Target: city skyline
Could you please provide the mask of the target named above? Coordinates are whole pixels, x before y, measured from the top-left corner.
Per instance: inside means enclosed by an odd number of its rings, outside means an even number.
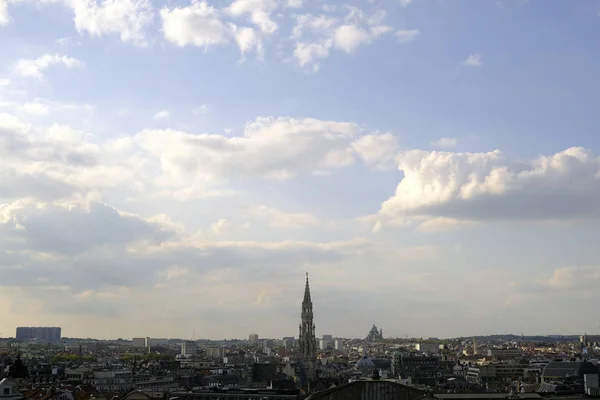
[[[305,272],[310,274],[316,333],[362,337],[374,323],[391,337],[455,337],[507,332],[534,334],[597,334],[598,328],[583,311],[597,299],[596,287],[600,281],[600,250],[596,244],[600,207],[600,138],[597,119],[600,58],[595,45],[600,35],[600,3],[505,0],[350,0],[344,3],[321,0],[155,0],[0,0],[0,272],[0,316],[5,326],[62,326],[65,336],[116,337],[244,337],[253,332],[279,337],[296,335]]]

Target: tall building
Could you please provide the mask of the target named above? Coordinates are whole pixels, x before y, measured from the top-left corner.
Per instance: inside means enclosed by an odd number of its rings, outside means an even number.
[[[146,345],[146,338],[132,338],[132,347],[139,348],[144,348]]]
[[[198,346],[196,342],[192,341],[185,341],[181,343],[181,355],[190,356],[196,356],[198,352]]]
[[[301,361],[306,371],[307,378],[313,380],[316,376],[317,346],[317,342],[315,334],[315,326],[313,322],[313,307],[310,294],[309,282],[307,273],[306,278],[306,282],[303,303],[302,301],[301,322],[299,329],[299,346]]]
[[[253,344],[257,344],[259,340],[259,335],[257,334],[250,334],[249,337],[248,341]]]
[[[61,327],[16,327],[16,339],[21,341],[32,340],[38,340],[42,341],[55,342],[61,339]]]

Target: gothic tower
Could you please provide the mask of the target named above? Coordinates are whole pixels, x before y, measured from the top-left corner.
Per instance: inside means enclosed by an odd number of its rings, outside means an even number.
[[[307,378],[311,380],[316,377],[317,344],[315,333],[315,326],[313,322],[313,309],[310,294],[309,281],[307,272],[304,298],[302,304],[301,319],[301,323],[299,327],[299,347],[301,360],[306,370]]]

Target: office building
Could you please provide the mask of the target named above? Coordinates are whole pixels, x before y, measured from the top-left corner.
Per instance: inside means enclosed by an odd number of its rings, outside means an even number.
[[[249,343],[253,344],[257,344],[259,340],[259,338],[258,334],[250,334],[248,339]]]
[[[343,341],[340,339],[336,339],[334,345],[335,350],[343,350]]]
[[[197,355],[198,351],[198,345],[193,341],[185,341],[181,343],[181,354],[187,356],[193,356]]]
[[[146,345],[146,338],[133,338],[132,341],[132,347],[139,348],[144,348]]]
[[[16,339],[20,341],[36,340],[50,342],[55,342],[61,339],[61,327],[18,327],[16,330]]]
[[[146,337],[145,343],[145,347],[150,348],[148,347],[162,346],[166,346],[169,344],[169,340],[166,338],[154,338]]]

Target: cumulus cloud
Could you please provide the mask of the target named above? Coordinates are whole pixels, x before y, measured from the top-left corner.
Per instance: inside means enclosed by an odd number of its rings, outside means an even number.
[[[34,127],[13,115],[0,114],[0,154],[4,163],[0,171],[5,178],[0,184],[0,192],[40,195],[41,190],[33,189],[37,184],[45,188],[44,195],[56,198],[93,191],[127,190],[138,195],[155,195],[172,197],[185,201],[197,198],[234,194],[232,188],[223,184],[243,178],[257,178],[278,181],[289,180],[300,174],[320,173],[349,166],[359,160],[376,167],[386,164],[395,148],[395,139],[392,135],[366,132],[358,125],[350,122],[324,121],[315,119],[271,118],[259,118],[247,124],[241,136],[213,134],[196,134],[166,129],[147,129],[130,136],[101,140],[88,133],[74,130],[66,126],[54,125],[48,128]],[[48,186],[53,186],[56,190],[48,190]]]
[[[0,0],[0,25],[3,25],[8,23],[10,19],[8,11],[8,5],[6,0]]]
[[[481,54],[472,54],[467,57],[463,63],[465,66],[472,67],[476,67],[474,68],[481,67],[483,64],[483,59]]]
[[[149,0],[48,0],[52,2],[61,3],[73,11],[75,27],[79,33],[87,33],[92,36],[100,37],[107,34],[119,34],[122,41],[142,46],[147,44],[147,31],[154,18],[154,12]]]
[[[224,22],[220,18],[217,10],[205,1],[193,1],[189,7],[177,7],[172,9],[166,8],[161,9],[160,14],[162,21],[162,26],[164,37],[169,41],[181,47],[192,45],[207,48],[210,46],[227,43],[229,40],[229,26]]]
[[[380,12],[369,15],[356,7],[349,7],[347,15],[343,16],[336,16],[305,14],[296,16],[296,23],[292,31],[291,39],[296,41],[293,55],[300,66],[311,66],[314,72],[319,69],[319,60],[328,57],[331,47],[347,53],[353,53],[361,46],[372,42],[392,29],[382,23],[386,13]]]
[[[43,77],[43,71],[52,66],[61,65],[67,68],[83,67],[83,62],[74,58],[65,55],[55,54],[46,54],[34,59],[22,59],[17,62],[15,66],[15,72],[21,76],[32,77],[42,79]]]
[[[509,160],[498,151],[487,153],[468,153],[430,152],[414,150],[401,153],[396,160],[405,177],[398,184],[395,195],[382,204],[381,212],[390,217],[413,215],[424,215],[473,220],[501,218],[506,219],[532,219],[597,218],[600,214],[599,200],[600,158],[584,148],[570,148],[550,156],[542,156],[530,162],[520,162]]]
[[[353,142],[352,147],[362,160],[368,164],[381,168],[387,168],[391,166],[396,155],[399,149],[398,140],[393,134],[389,133],[383,134],[371,134],[365,135]]]
[[[237,17],[244,16],[248,16],[251,22],[257,26],[263,33],[268,34],[274,33],[279,28],[276,22],[272,20],[271,13],[279,6],[275,0],[235,0],[227,7],[226,11],[232,15]]]

